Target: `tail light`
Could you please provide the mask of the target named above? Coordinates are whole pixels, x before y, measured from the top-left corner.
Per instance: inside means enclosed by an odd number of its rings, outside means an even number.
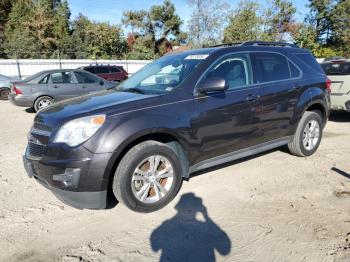
[[[331,91],[331,81],[328,77],[326,80],[326,88],[330,93]]]
[[[12,92],[17,95],[19,95],[23,94],[21,90],[19,89],[13,84],[12,88]]]

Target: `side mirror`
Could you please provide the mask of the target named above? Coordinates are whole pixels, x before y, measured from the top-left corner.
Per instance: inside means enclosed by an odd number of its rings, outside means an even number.
[[[220,77],[209,77],[200,83],[197,89],[199,93],[207,93],[220,91],[224,91],[228,89],[229,87],[227,82],[224,78]]]
[[[104,85],[104,81],[101,80],[99,83],[102,87]]]

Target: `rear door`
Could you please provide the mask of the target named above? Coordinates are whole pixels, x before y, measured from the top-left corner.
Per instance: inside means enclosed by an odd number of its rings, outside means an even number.
[[[49,94],[53,96],[55,100],[61,100],[66,99],[77,96],[81,94],[81,90],[79,88],[71,71],[61,71],[59,72],[51,73],[48,85]]]
[[[74,71],[74,74],[79,87],[82,93],[91,93],[99,91],[104,90],[108,87],[105,86],[105,82],[101,79],[93,75],[86,72],[80,71]]]
[[[301,70],[291,61],[285,56],[281,54],[272,52],[253,52],[255,70],[258,74],[258,81],[261,87],[261,91],[262,111],[260,115],[261,117],[261,127],[264,142],[275,140],[289,135],[291,129],[291,125],[295,107],[298,101],[299,96],[304,92],[307,87],[301,80]]]

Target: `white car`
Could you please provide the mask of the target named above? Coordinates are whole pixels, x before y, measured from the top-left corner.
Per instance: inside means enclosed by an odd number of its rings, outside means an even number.
[[[7,100],[10,92],[11,85],[11,81],[14,81],[15,79],[0,74],[0,100]]]

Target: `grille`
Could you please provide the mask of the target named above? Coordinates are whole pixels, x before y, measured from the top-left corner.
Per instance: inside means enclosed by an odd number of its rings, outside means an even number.
[[[46,146],[44,145],[37,144],[29,142],[28,145],[28,151],[30,156],[36,157],[40,157],[44,154],[46,153]]]

